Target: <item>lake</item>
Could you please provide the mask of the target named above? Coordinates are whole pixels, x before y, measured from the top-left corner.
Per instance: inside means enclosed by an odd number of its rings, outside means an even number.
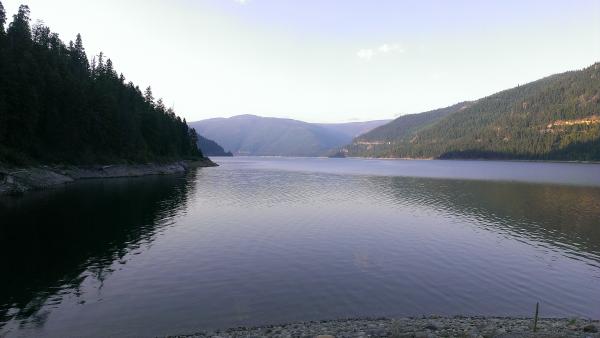
[[[201,168],[179,175],[84,181],[56,189],[0,199],[0,256],[3,262],[0,283],[0,336],[96,337],[117,336],[150,336],[191,333],[204,329],[350,317],[452,315],[532,316],[538,301],[542,317],[600,317],[600,164],[513,162],[371,160],[365,159],[280,158],[216,158],[220,168]]]

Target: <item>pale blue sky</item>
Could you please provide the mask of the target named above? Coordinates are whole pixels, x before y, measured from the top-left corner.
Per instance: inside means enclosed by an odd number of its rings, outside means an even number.
[[[105,0],[100,2],[88,0],[3,0],[4,4],[11,16],[21,2],[31,6],[33,20],[42,19],[67,42],[80,31],[89,54],[102,50],[113,59],[118,70],[141,87],[152,85],[156,97],[161,97],[190,121],[213,117],[246,114],[292,118],[314,122],[335,122],[391,118],[408,113],[415,113],[481,97],[555,73],[582,68],[600,60],[600,0],[545,1],[458,1],[214,0]]]

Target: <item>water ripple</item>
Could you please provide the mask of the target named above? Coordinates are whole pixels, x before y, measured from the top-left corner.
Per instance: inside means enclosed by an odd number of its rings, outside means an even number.
[[[320,159],[232,159],[224,160],[221,167],[201,169],[186,175],[77,185],[58,191],[0,204],[0,216],[9,221],[0,238],[9,273],[0,288],[0,333],[8,335],[90,336],[159,335],[209,328],[355,316],[400,316],[428,314],[530,315],[535,302],[541,301],[544,316],[600,316],[596,298],[600,291],[600,187],[571,184],[569,173],[595,178],[594,167],[548,165],[551,174],[559,167],[565,177],[556,184],[417,177],[407,177],[416,171],[432,172],[434,164]],[[489,162],[444,162],[446,172],[477,173],[489,169]],[[545,164],[501,163],[504,170],[544,170]],[[31,253],[18,249],[27,246]],[[64,205],[74,206],[65,212]]]

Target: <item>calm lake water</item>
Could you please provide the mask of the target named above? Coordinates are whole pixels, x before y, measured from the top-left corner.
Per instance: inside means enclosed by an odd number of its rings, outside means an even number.
[[[181,175],[79,182],[59,189],[0,199],[0,256],[3,262],[0,283],[0,336],[102,337],[111,336],[150,336],[191,333],[202,329],[346,317],[444,315],[468,315],[531,316],[539,300],[542,316],[600,317],[600,165],[514,162],[364,160],[350,159],[218,158],[219,168],[203,168]]]

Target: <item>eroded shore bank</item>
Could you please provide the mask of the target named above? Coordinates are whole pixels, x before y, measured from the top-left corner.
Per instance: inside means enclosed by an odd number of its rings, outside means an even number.
[[[159,164],[155,163],[128,165],[124,164],[108,165],[84,166],[58,165],[50,166],[46,165],[21,168],[15,168],[3,167],[0,163],[0,195],[20,194],[31,191],[40,190],[61,186],[78,180],[144,176],[151,175],[163,175],[183,172],[194,167],[212,167],[217,165],[206,157],[205,159],[194,161],[180,161],[164,164]]]
[[[432,317],[391,319],[387,318],[367,319],[350,319],[326,321],[316,321],[248,328],[244,327],[224,330],[204,331],[188,335],[181,335],[172,337],[217,338],[267,337],[284,338],[314,338],[387,337],[600,337],[600,321],[577,319],[538,319],[536,332],[533,332],[533,319],[527,318],[465,317],[444,317],[430,316]]]

